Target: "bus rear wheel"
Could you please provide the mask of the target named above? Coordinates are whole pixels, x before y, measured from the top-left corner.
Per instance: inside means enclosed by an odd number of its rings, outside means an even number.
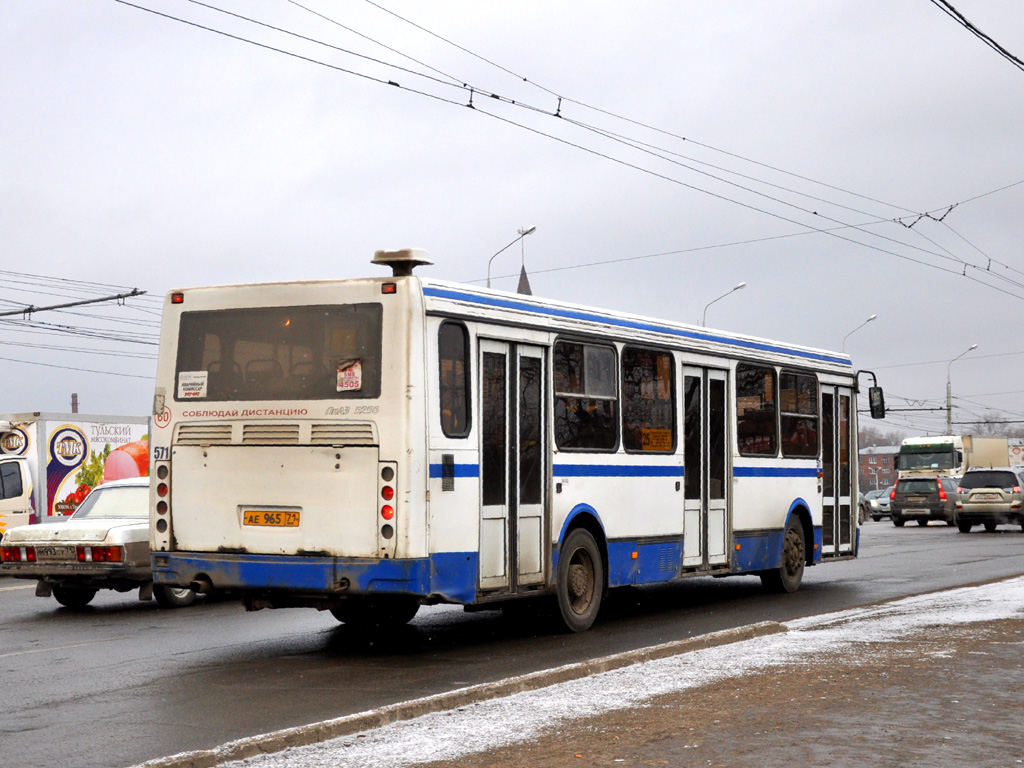
[[[333,616],[340,622],[357,629],[385,629],[403,626],[413,619],[419,609],[419,602],[414,598],[396,595],[394,596],[359,597],[348,598],[330,609]]]
[[[767,591],[777,593],[791,593],[796,591],[801,584],[806,562],[806,545],[802,526],[796,517],[791,517],[784,534],[781,565],[777,569],[761,572],[760,576],[763,586]]]
[[[196,593],[191,589],[187,587],[182,588],[159,584],[155,585],[153,594],[156,601],[161,608],[171,608],[186,607],[192,604],[196,598]]]
[[[604,588],[604,566],[600,550],[592,534],[582,527],[569,532],[560,550],[557,572],[557,600],[562,622],[568,631],[579,632],[587,630],[594,622],[600,609]]]

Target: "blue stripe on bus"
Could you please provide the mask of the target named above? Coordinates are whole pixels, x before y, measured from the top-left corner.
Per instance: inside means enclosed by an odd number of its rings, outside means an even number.
[[[748,349],[783,354],[853,367],[851,360],[830,355],[789,348],[774,344],[717,336],[706,332],[692,331],[660,325],[606,316],[575,310],[538,306],[510,299],[482,296],[428,286],[424,286],[423,295],[478,304],[497,308],[514,310],[566,319],[587,321],[634,330],[649,331],[702,341],[708,341]]]
[[[747,466],[738,466],[733,468],[733,477],[767,477],[776,478],[783,477],[806,478],[816,478],[820,470],[815,467],[769,467]]]
[[[475,478],[479,477],[479,464],[453,464],[454,478]],[[429,465],[429,478],[443,478],[442,468],[442,464],[438,463]]]
[[[684,477],[684,468],[680,466],[638,465],[598,465],[554,464],[553,469],[553,475],[568,477]]]
[[[342,579],[349,581],[345,594],[362,595],[375,593],[402,594],[424,597],[438,595],[452,603],[473,603],[476,598],[476,585],[479,566],[477,552],[432,553],[429,558],[387,559],[215,553],[161,553],[160,557],[166,564],[153,563],[153,580],[159,584],[180,584],[195,581],[200,575],[212,582],[215,589],[298,591],[335,594]]]

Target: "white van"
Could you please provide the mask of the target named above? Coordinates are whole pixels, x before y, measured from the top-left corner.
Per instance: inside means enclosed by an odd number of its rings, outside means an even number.
[[[25,457],[0,455],[0,535],[10,528],[32,522],[33,509],[32,502],[32,483],[27,461]]]

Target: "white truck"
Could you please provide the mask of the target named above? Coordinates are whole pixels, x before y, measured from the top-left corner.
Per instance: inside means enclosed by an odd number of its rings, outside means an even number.
[[[902,440],[897,465],[898,479],[917,477],[946,475],[960,478],[969,467],[1001,467],[1010,466],[1016,462],[1010,459],[1011,440],[999,437],[980,437],[968,435],[952,435],[946,436],[913,437]]]
[[[17,525],[58,520],[72,514],[91,489],[102,482],[130,477],[147,477],[149,464],[148,449],[149,418],[143,417],[34,412],[30,413],[0,414],[0,534]]]

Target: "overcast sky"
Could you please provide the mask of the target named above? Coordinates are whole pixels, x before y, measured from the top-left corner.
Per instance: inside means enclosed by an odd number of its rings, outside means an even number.
[[[537,231],[493,260],[494,286],[513,291],[524,259],[536,295],[699,324],[706,304],[743,281],[748,286],[708,308],[708,326],[836,350],[877,373],[891,408],[944,407],[948,368],[960,421],[991,408],[1024,420],[1024,73],[929,1],[483,2],[469,0],[212,0],[212,4],[294,34],[262,27],[186,0],[139,0],[137,4],[232,37],[113,1],[8,0],[0,5],[0,312],[140,289],[148,296],[74,313],[36,312],[30,326],[0,318],[1,412],[64,411],[77,391],[83,413],[148,414],[161,296],[175,286],[380,275],[369,263],[375,249],[415,246],[429,250],[436,264],[422,275],[459,281],[484,281],[488,259],[529,225]],[[958,11],[1016,56],[1024,58],[1024,17],[1018,0],[956,0]],[[885,424],[912,433],[943,431],[944,411],[894,413]]]

